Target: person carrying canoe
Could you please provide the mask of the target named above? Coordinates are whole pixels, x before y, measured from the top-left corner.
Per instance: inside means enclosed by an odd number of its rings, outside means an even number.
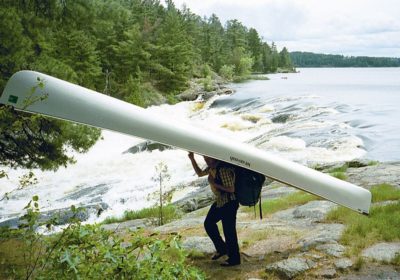
[[[239,204],[235,196],[235,174],[233,169],[227,167],[219,166],[221,162],[211,157],[203,156],[207,166],[203,171],[198,165],[194,157],[193,152],[189,152],[188,156],[197,175],[201,177],[208,175],[208,181],[215,196],[215,200],[210,209],[205,219],[204,224],[205,230],[212,241],[216,249],[216,253],[213,255],[212,260],[217,260],[223,256],[228,255],[226,262],[221,264],[221,266],[233,266],[241,264],[236,227],[236,217],[239,206]],[[221,236],[217,224],[218,221],[222,221],[223,230],[225,238],[225,242]]]

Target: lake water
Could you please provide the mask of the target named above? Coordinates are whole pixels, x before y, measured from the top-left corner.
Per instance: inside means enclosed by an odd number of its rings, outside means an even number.
[[[237,99],[257,99],[262,103],[274,106],[274,112],[270,115],[286,113],[302,124],[292,126],[284,133],[292,137],[298,137],[306,141],[308,146],[317,146],[341,139],[345,136],[353,136],[362,140],[361,146],[367,153],[363,156],[370,159],[382,161],[396,161],[400,159],[400,112],[399,108],[400,102],[400,68],[306,68],[298,69],[301,73],[268,75],[270,82],[259,81],[244,83],[236,86],[237,92],[232,98]],[[324,122],[326,126],[310,129],[302,127],[308,121]]]
[[[211,138],[213,133],[223,135],[230,139],[246,142],[259,148],[300,163],[308,165],[331,162],[344,161],[360,158],[383,161],[400,161],[400,109],[400,68],[336,68],[334,69],[298,69],[300,73],[266,75],[271,79],[267,81],[252,81],[231,85],[237,92],[230,96],[216,96],[200,107],[198,102],[184,102],[174,105],[165,105],[148,108],[150,112],[191,124],[201,129],[209,130]],[[153,204],[155,200],[148,197],[159,188],[154,179],[156,174],[155,167],[160,162],[166,163],[171,177],[164,187],[186,186],[196,178],[185,151],[173,150],[146,152],[134,154],[124,152],[143,140],[103,130],[103,138],[87,154],[76,155],[77,163],[54,173],[34,170],[39,182],[38,184],[13,193],[8,200],[0,201],[0,221],[18,215],[33,195],[39,195],[42,211],[78,205],[96,204],[102,202],[106,203],[109,207],[100,217],[91,217],[89,222],[102,220],[108,216],[121,216],[125,210],[139,209]],[[18,186],[18,178],[28,170],[8,170],[9,178],[0,179],[0,196]],[[182,197],[188,188],[175,193],[174,199]]]

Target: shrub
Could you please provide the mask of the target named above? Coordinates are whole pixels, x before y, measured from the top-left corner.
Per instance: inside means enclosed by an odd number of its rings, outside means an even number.
[[[213,90],[213,85],[212,81],[211,76],[208,76],[202,79],[202,81],[203,87],[205,91],[210,92]]]
[[[139,231],[131,232],[123,238],[109,231],[104,230],[98,225],[83,225],[77,220],[73,218],[68,226],[61,233],[44,236],[34,231],[38,225],[38,199],[36,195],[26,208],[27,212],[24,216],[25,223],[23,227],[17,230],[1,230],[1,245],[7,242],[5,246],[0,246],[0,254],[7,256],[0,265],[8,268],[1,271],[0,276],[9,279],[10,277],[20,279],[154,279],[205,279],[204,273],[190,266],[186,263],[187,253],[181,248],[179,235],[160,236],[156,235],[148,236]],[[71,210],[77,214],[79,210],[72,205]],[[13,245],[14,250],[10,250],[9,245]]]
[[[232,65],[223,65],[220,70],[219,73],[222,77],[228,80],[232,80],[234,75],[234,66]]]

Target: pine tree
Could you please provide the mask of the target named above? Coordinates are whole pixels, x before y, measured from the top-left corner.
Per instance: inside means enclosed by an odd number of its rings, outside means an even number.
[[[292,66],[290,58],[289,53],[286,47],[284,47],[279,54],[280,59],[279,63],[279,67],[288,69],[291,68],[292,68]]]
[[[254,61],[253,67],[253,71],[259,72],[263,72],[262,53],[262,42],[259,36],[257,31],[253,28],[250,28],[248,33],[247,34],[248,49]]]
[[[34,53],[32,47],[32,41],[25,35],[22,20],[16,9],[12,8],[0,7],[0,80],[0,92],[2,92],[6,81],[11,75],[17,71],[25,68],[30,58]]]
[[[218,72],[221,68],[225,61],[223,59],[224,56],[223,51],[223,47],[224,29],[218,17],[213,13],[211,16],[203,26],[202,54],[202,58],[204,62],[212,66],[213,69]]]
[[[177,11],[169,6],[169,10],[161,27],[157,32],[157,38],[156,43],[157,47],[155,51],[155,56],[157,64],[157,69],[155,69],[159,87],[167,92],[176,92],[185,88],[192,69],[194,53],[181,19]]]

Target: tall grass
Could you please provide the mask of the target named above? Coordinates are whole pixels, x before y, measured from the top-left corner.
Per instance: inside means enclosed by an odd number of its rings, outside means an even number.
[[[371,189],[372,197],[372,201],[375,202],[385,201],[392,200],[399,200],[400,198],[400,189],[388,184],[382,184],[374,186]]]
[[[328,171],[330,173],[335,173],[339,172],[344,173],[346,172],[348,168],[348,164],[347,163],[339,167],[333,168]]]
[[[385,242],[400,241],[400,201],[388,205],[372,206],[369,216],[363,216],[353,211],[343,207],[340,207],[332,211],[328,214],[326,219],[329,221],[342,223],[347,226],[341,238],[341,243],[348,246],[350,255],[357,255],[365,248],[379,242]],[[374,186],[371,190],[373,197],[373,202],[377,202],[389,200],[400,200],[400,190],[392,186],[385,184]]]
[[[347,178],[346,174],[345,174],[348,168],[348,164],[347,163],[339,167],[333,168],[328,171],[329,174],[334,177],[341,180],[346,180]]]
[[[113,217],[109,217],[105,219],[102,223],[104,224],[117,223],[126,221],[130,220],[148,218],[159,218],[160,210],[161,209],[157,206],[154,207],[146,208],[136,211],[125,211],[123,217],[119,218]],[[171,204],[163,207],[163,220],[165,224],[173,220],[181,218],[182,213],[173,205]]]

